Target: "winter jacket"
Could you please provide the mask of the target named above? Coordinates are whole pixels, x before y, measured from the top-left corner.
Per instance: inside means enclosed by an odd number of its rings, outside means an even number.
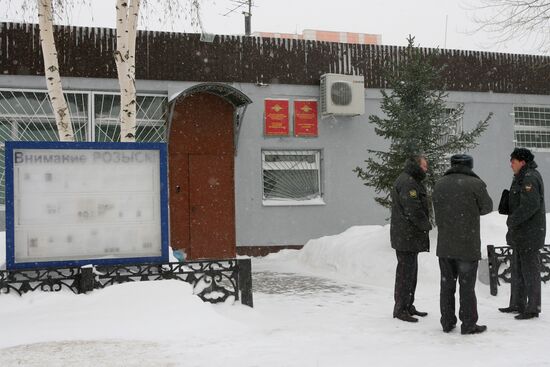
[[[437,249],[436,253],[438,257],[456,259],[464,261],[475,261],[481,259],[480,222],[480,216],[490,213],[494,205],[486,189],[486,185],[470,168],[463,165],[456,165],[450,168],[441,179],[436,183],[432,197],[433,201],[436,223],[438,230]]]
[[[539,249],[543,247],[546,233],[546,224],[544,194],[544,186],[542,178],[540,174],[536,169],[537,165],[533,160],[524,166],[517,175],[514,176],[509,192],[508,211],[509,209],[507,222],[508,230],[506,237],[508,244],[519,251],[525,251]]]
[[[392,203],[390,235],[392,248],[400,251],[417,252],[422,252],[429,251],[429,239],[428,232],[431,228],[429,217],[429,209],[425,186],[422,184],[425,174],[417,163],[413,161],[408,161],[403,171],[399,176],[394,183],[391,195]]]

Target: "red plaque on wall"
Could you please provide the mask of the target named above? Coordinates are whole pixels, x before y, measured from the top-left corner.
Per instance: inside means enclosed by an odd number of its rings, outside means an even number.
[[[314,137],[318,136],[318,117],[317,100],[294,100],[294,135],[298,137],[298,136],[309,137]]]
[[[264,134],[267,136],[289,136],[289,100],[273,99],[265,99],[265,121]]]

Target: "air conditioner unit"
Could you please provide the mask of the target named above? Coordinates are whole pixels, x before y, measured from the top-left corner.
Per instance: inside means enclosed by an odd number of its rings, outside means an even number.
[[[364,77],[359,75],[351,75],[333,74],[330,73],[321,75],[320,84],[320,99],[321,115],[327,115],[331,114],[336,115],[347,115],[351,116],[364,114],[365,110],[364,89]]]

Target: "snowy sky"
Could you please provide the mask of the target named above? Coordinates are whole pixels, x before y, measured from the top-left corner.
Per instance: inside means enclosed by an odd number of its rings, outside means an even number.
[[[382,34],[382,43],[393,45],[403,45],[408,34],[412,34],[421,46],[517,53],[539,53],[533,38],[516,40],[503,44],[495,43],[491,35],[484,32],[472,33],[477,27],[472,19],[475,13],[472,7],[479,6],[479,0],[420,0],[416,1],[404,0],[373,0],[369,1],[347,0],[332,1],[304,0],[255,0],[252,12],[252,31],[300,33],[305,29],[315,29],[364,33]],[[235,0],[202,0],[202,11],[203,25],[206,32],[220,34],[244,34],[244,20],[241,9],[226,16],[222,16],[236,6]],[[87,0],[94,6],[74,9],[69,22],[80,25],[94,25],[114,28],[114,8],[115,0]],[[25,1],[33,4],[33,0],[0,0],[0,20],[18,21],[22,19],[21,3]],[[154,13],[141,28],[183,31],[192,31],[191,27],[183,22],[173,25],[165,24],[168,17]]]

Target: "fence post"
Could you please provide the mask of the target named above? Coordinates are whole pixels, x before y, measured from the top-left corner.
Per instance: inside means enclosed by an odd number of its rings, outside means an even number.
[[[251,259],[237,259],[238,271],[238,286],[241,296],[241,303],[248,306],[253,307],[252,277],[251,264]]]
[[[80,268],[80,272],[77,279],[77,285],[78,293],[85,293],[89,291],[94,291],[94,274],[93,270],[94,270],[93,266],[86,265]]]
[[[498,269],[496,256],[494,248],[494,245],[487,245],[488,264],[489,268],[489,275],[490,293],[492,296],[496,296],[498,292]]]

